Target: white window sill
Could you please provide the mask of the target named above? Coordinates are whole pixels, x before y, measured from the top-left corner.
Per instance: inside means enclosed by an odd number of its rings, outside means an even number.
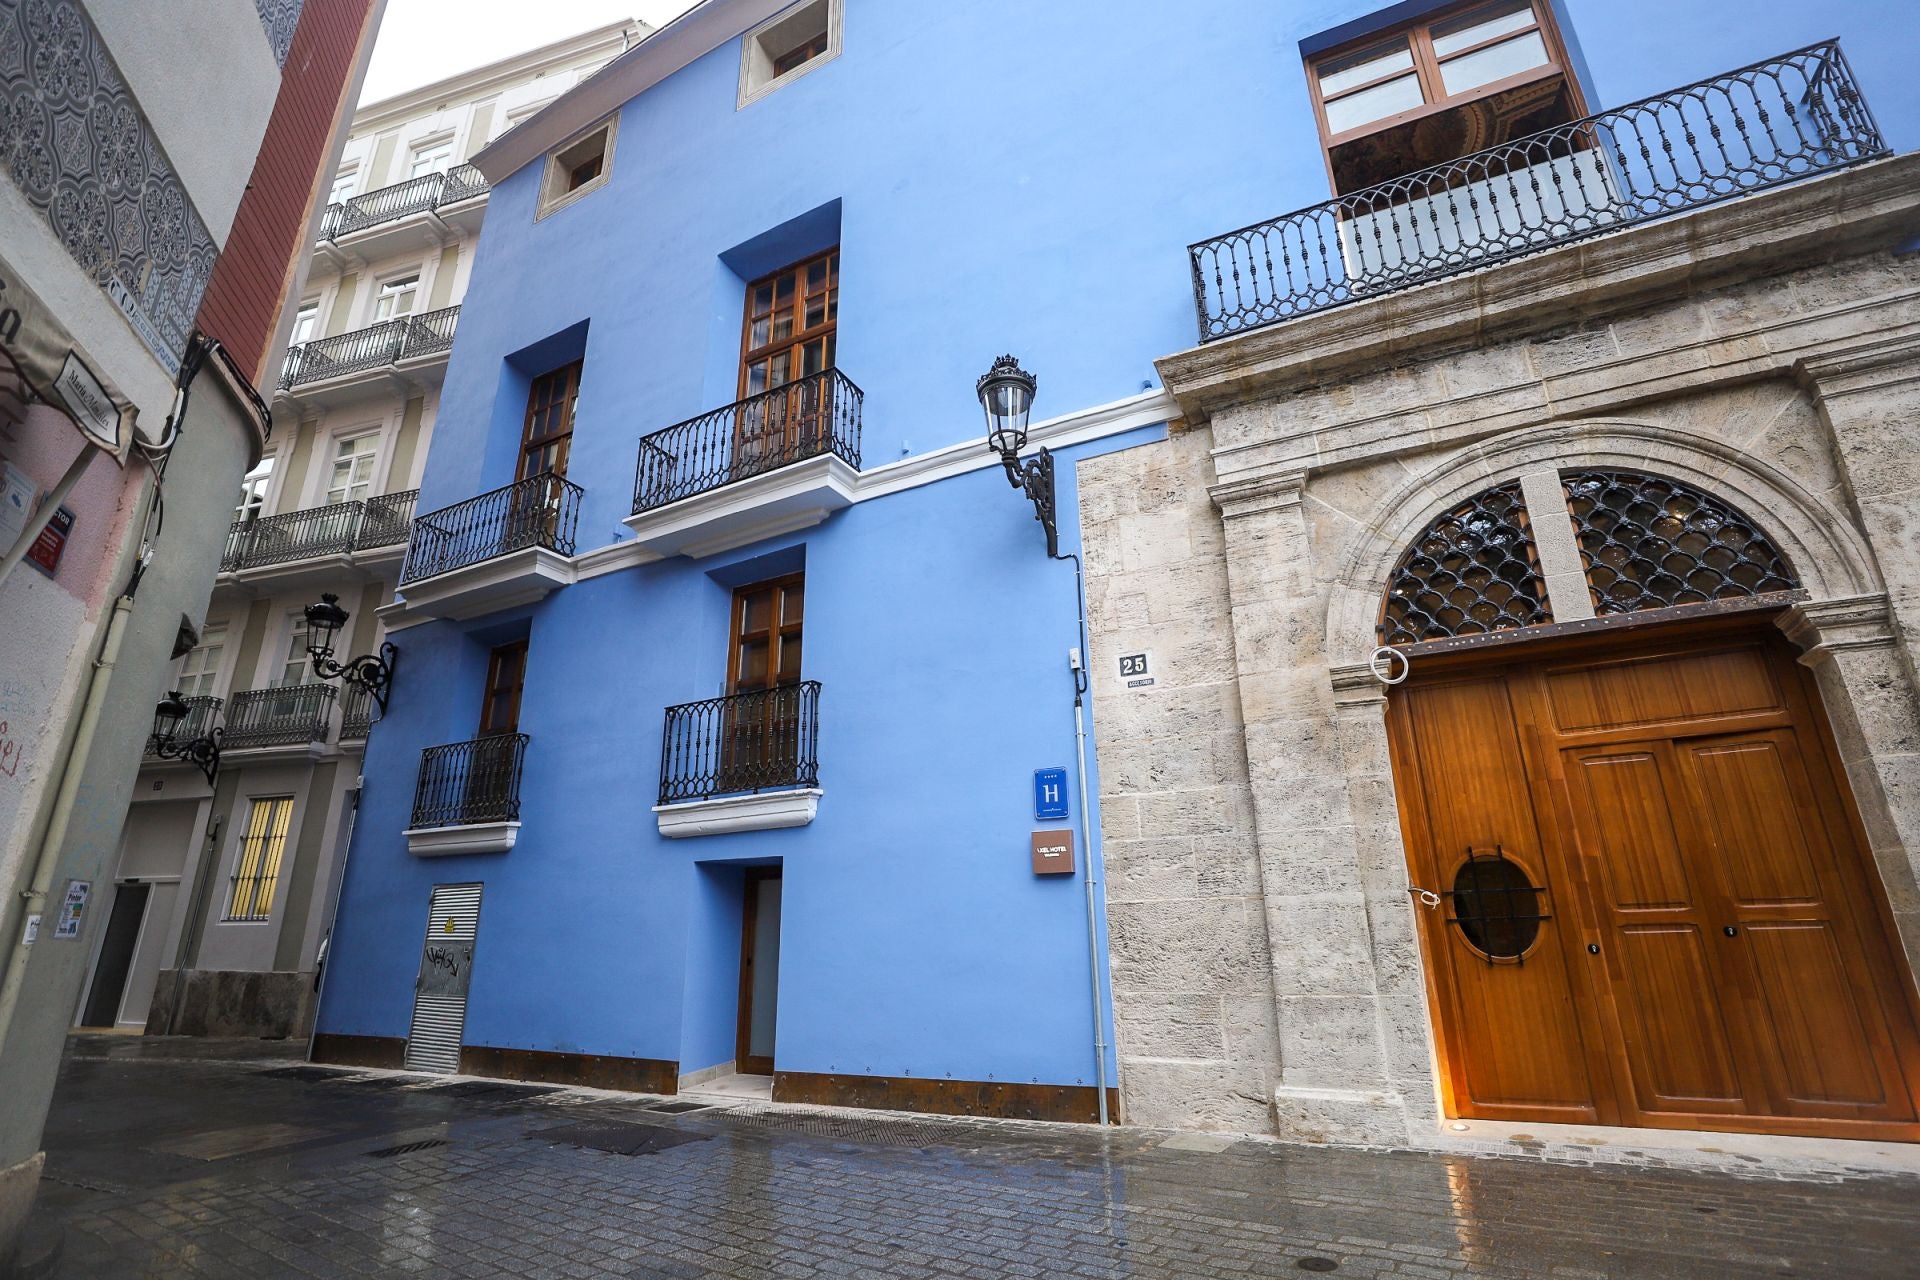
[[[669,838],[684,838],[796,827],[810,824],[815,816],[822,790],[818,788],[728,797],[655,806],[660,834]]]
[[[410,853],[419,856],[452,856],[510,851],[515,846],[521,822],[514,821],[473,824],[448,827],[409,829],[404,832]]]

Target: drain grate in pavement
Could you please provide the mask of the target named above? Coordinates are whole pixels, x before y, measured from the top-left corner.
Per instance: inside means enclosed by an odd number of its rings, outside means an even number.
[[[979,1146],[987,1135],[981,1127],[929,1121],[909,1120],[896,1121],[856,1119],[792,1111],[735,1109],[726,1113],[727,1119],[758,1128],[822,1138],[878,1145],[915,1148],[939,1145]]]
[[[350,1080],[356,1078],[358,1073],[343,1069],[310,1065],[299,1065],[266,1070],[255,1073],[259,1076],[312,1082],[323,1081]]]
[[[388,1158],[441,1147],[449,1145],[449,1139],[437,1138],[417,1141],[398,1145],[368,1152],[367,1155],[374,1158]]]
[[[655,1126],[607,1122],[578,1124],[530,1132],[527,1137],[549,1142],[629,1156],[651,1154],[686,1143],[709,1140],[708,1134],[686,1132]]]
[[[645,1110],[669,1114],[681,1114],[712,1109],[715,1104],[684,1101],[664,1101],[664,1102],[645,1104]]]

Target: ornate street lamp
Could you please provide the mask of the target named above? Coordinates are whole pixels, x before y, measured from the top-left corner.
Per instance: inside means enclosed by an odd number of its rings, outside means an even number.
[[[1002,355],[976,383],[977,394],[987,418],[987,446],[999,454],[1011,486],[1024,492],[1034,505],[1036,518],[1045,531],[1049,557],[1059,559],[1053,458],[1049,450],[1043,446],[1033,458],[1021,459],[1018,455],[1027,442],[1028,422],[1038,380],[1020,367],[1013,355]]]
[[[343,663],[334,660],[333,637],[349,621],[350,613],[339,606],[337,595],[323,592],[320,603],[307,606],[303,612],[310,631],[308,649],[315,675],[322,679],[340,678],[343,684],[360,686],[370,695],[385,716],[399,650],[390,642],[382,642],[377,656],[370,654],[352,658]]]
[[[215,727],[206,735],[181,743],[176,736],[179,728],[193,709],[178,691],[171,692],[156,705],[153,727],[149,745],[151,753],[163,759],[178,759],[200,768],[210,786],[214,783],[218,771],[223,730]]]

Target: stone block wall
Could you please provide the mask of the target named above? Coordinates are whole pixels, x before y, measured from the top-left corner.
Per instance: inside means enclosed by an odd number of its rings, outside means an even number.
[[[286,972],[163,970],[159,975],[145,1033],[221,1037],[255,1037],[273,1039],[303,1037],[310,1033],[317,1004],[313,972]]]
[[[1277,1070],[1271,961],[1252,812],[1220,519],[1209,496],[1211,434],[1203,430],[1081,462],[1078,472],[1092,642],[1091,664],[1120,1083],[1127,1120],[1144,1125],[1264,1132],[1271,1127],[1268,1098]],[[1119,655],[1151,648],[1155,684],[1129,690],[1116,677]]]

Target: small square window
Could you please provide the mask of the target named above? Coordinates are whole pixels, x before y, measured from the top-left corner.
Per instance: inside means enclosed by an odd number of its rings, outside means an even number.
[[[806,0],[748,32],[743,39],[739,107],[745,106],[840,55],[844,0]]]
[[[617,115],[549,154],[536,218],[540,218],[602,186],[609,180],[618,120]]]

